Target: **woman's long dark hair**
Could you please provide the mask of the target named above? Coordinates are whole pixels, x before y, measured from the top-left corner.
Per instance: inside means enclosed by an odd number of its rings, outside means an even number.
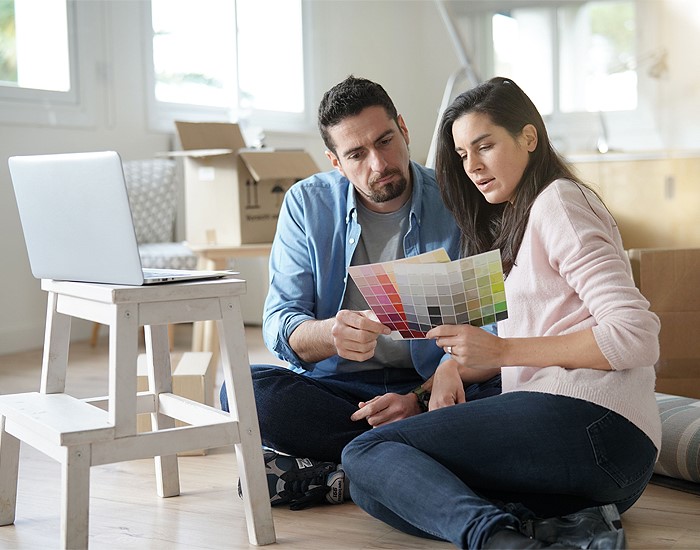
[[[461,230],[463,255],[467,256],[500,248],[504,271],[507,275],[514,265],[529,217],[532,204],[540,192],[556,179],[566,178],[583,185],[564,160],[551,145],[543,119],[535,106],[526,94],[510,79],[495,77],[459,95],[446,110],[440,122],[436,155],[436,176],[444,202],[453,213]],[[530,157],[522,178],[513,195],[511,203],[490,204],[465,173],[461,159],[455,150],[452,128],[455,121],[468,113],[480,113],[488,116],[493,123],[504,128],[515,138],[520,135],[523,127],[530,123],[536,128],[538,139],[537,145]]]

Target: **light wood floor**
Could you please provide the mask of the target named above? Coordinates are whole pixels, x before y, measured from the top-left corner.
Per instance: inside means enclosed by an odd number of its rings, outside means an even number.
[[[181,496],[162,500],[156,495],[153,460],[144,460],[94,467],[91,476],[90,542],[91,549],[202,549],[249,548],[242,503],[236,493],[237,476],[235,458],[230,449],[217,449],[204,456],[180,457]],[[351,502],[338,506],[324,506],[296,512],[281,508],[272,508],[279,548],[318,550],[340,549],[450,549],[452,545],[406,536],[371,518]],[[0,528],[0,549],[49,549],[58,547],[60,503],[60,469],[57,463],[26,445],[22,445],[16,523]],[[650,485],[638,503],[622,517],[630,549],[700,549],[700,497],[656,486]],[[107,335],[105,330],[96,348],[91,348],[85,341],[72,344],[66,391],[78,397],[107,394]],[[41,350],[0,356],[0,394],[36,390],[39,386]],[[276,362],[262,344],[260,329],[248,327],[247,337],[251,362]],[[189,344],[189,327],[183,324],[176,332],[176,351],[187,351]]]

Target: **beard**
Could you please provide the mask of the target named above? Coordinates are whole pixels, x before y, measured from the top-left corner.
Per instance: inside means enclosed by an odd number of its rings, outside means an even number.
[[[364,193],[366,197],[375,203],[381,203],[390,201],[402,195],[405,191],[408,185],[408,181],[397,168],[383,173],[369,181],[369,193]],[[390,175],[398,175],[399,179],[387,184],[375,185],[377,181]]]

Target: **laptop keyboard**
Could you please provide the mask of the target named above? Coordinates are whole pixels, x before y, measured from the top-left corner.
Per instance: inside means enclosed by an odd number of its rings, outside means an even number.
[[[148,268],[144,268],[143,273],[145,277],[160,277],[177,276],[181,276],[188,273],[197,273],[193,270],[178,270],[164,269]]]

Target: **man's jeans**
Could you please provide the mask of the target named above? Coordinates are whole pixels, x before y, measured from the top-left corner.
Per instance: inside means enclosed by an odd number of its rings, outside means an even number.
[[[352,499],[370,514],[396,528],[411,534],[450,541],[460,548],[481,548],[494,529],[509,525],[517,527],[520,520],[563,515],[591,506],[614,502],[622,513],[639,498],[652,475],[656,451],[650,439],[634,425],[614,412],[582,400],[533,392],[511,392],[437,410],[368,431],[351,442],[342,454],[342,462],[352,488]]]
[[[415,370],[391,368],[355,372],[320,378],[299,374],[282,367],[263,365],[251,365],[251,372],[263,445],[295,456],[339,463],[344,446],[354,438],[372,428],[365,420],[353,421],[349,418],[358,408],[358,403],[386,393],[407,394],[423,382]],[[485,383],[468,386],[465,390],[468,400],[500,393],[500,375]],[[220,396],[222,408],[228,412],[228,402],[224,384]]]

